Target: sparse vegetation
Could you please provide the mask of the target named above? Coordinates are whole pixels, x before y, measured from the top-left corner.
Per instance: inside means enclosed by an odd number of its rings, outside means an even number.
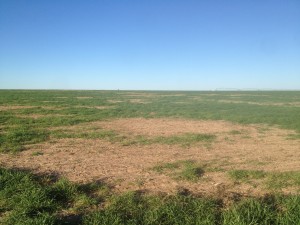
[[[233,171],[229,171],[229,176],[234,179],[240,181],[247,181],[253,179],[260,179],[265,177],[266,175],[267,174],[263,171],[259,170],[231,170]]]
[[[268,189],[279,190],[286,187],[293,187],[291,186],[298,187],[299,191],[300,189],[300,172],[298,171],[276,172],[267,172],[259,170],[232,170],[228,172],[228,173],[231,178],[237,181],[244,182],[248,182],[252,180],[264,179],[263,180],[265,184],[265,185]]]
[[[152,169],[160,173],[166,173],[168,174],[175,179],[180,179],[192,181],[197,181],[204,173],[204,171],[202,167],[196,164],[196,162],[191,160],[187,160],[183,161],[178,161],[171,163],[167,163],[156,166]]]

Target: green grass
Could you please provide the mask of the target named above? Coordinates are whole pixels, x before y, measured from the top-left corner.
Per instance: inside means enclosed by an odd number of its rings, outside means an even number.
[[[24,150],[25,145],[30,144],[32,144],[42,142],[48,139],[49,138],[49,134],[50,133],[45,130],[41,129],[35,129],[29,126],[23,125],[25,126],[20,126],[15,128],[11,128],[9,129],[5,132],[0,133],[0,152],[18,152]]]
[[[298,171],[275,172],[267,172],[260,170],[230,170],[232,171],[228,171],[228,175],[233,179],[237,181],[244,182],[250,182],[254,180],[262,179],[264,184],[268,189],[275,190],[280,190],[287,187],[296,187],[300,192],[300,172]]]
[[[188,224],[226,225],[241,224],[276,224],[281,225],[300,224],[300,195],[269,195],[259,198],[246,198],[236,199],[229,205],[224,204],[222,199],[207,198],[180,194],[167,196],[165,195],[160,196],[146,195],[139,192],[130,192],[119,195],[113,194],[108,186],[102,183],[94,183],[82,185],[74,184],[65,179],[59,179],[49,175],[37,176],[25,171],[15,170],[0,168],[0,223],[5,224],[82,224],[86,225],[107,224],[107,225],[114,224],[150,224]]]
[[[203,168],[196,163],[195,161],[190,160],[186,160],[184,161],[178,161],[170,163],[166,163],[158,165],[152,168],[155,171],[159,173],[165,173],[169,175],[175,179],[182,180],[195,181],[199,180],[199,178],[203,176],[204,172]]]
[[[232,170],[228,172],[230,177],[235,180],[242,181],[247,181],[253,179],[261,179],[265,177],[266,175],[266,173],[264,171],[260,170]]]
[[[194,145],[198,143],[210,143],[216,139],[216,136],[211,134],[200,134],[190,133],[186,133],[186,134],[174,136],[166,137],[160,137],[154,138],[153,143],[168,144],[175,144],[180,145],[184,147],[188,147]]]
[[[123,135],[116,138],[113,140],[121,141],[122,144],[127,146],[130,145],[143,145],[158,144],[175,145],[179,145],[182,147],[188,147],[201,143],[207,144],[211,144],[216,138],[216,136],[211,134],[203,134],[185,133],[187,134],[179,135],[175,135],[166,137],[164,136],[153,137],[139,136],[130,136],[130,137]]]
[[[267,187],[271,189],[280,189],[293,186],[296,187],[298,187],[298,190],[300,190],[300,171],[288,171],[286,172],[272,172],[268,175],[266,183]]]
[[[7,224],[56,224],[65,219],[59,215],[60,211],[75,213],[80,213],[94,205],[96,205],[103,200],[91,195],[97,189],[101,189],[103,185],[99,184],[96,188],[87,188],[87,185],[84,186],[76,185],[65,179],[53,180],[53,177],[47,176],[37,177],[25,171],[15,170],[11,170],[0,168],[0,209],[1,215],[0,222]]]
[[[133,92],[125,91],[44,91],[0,90],[0,134],[0,152],[17,152],[23,150],[26,144],[36,143],[47,140],[49,136],[49,128],[64,126],[71,126],[88,122],[118,118],[130,118],[134,117],[155,118],[169,117],[174,118],[183,118],[197,120],[203,119],[224,120],[245,124],[261,123],[278,126],[297,131],[295,135],[286,138],[299,139],[300,127],[300,108],[296,105],[300,98],[300,91],[256,92],[156,92],[151,91],[145,92],[137,91]],[[118,137],[117,139],[125,145],[136,144],[160,143],[167,144],[178,144],[184,146],[194,145],[200,142],[211,142],[216,138],[210,134],[186,134],[179,136],[150,138],[138,137],[131,139]],[[114,139],[113,135],[102,131],[89,134],[76,134],[84,138],[98,138]],[[141,104],[129,102],[133,99],[138,99],[149,102],[149,104]],[[72,136],[72,134],[58,134],[51,131],[53,137],[60,136]],[[33,114],[45,115],[36,119],[29,117],[24,117]],[[114,106],[110,108],[97,109],[96,106]],[[224,100],[238,101],[239,103],[224,102]],[[231,135],[239,134],[239,131],[231,131]],[[79,99],[80,96],[90,97],[83,99]],[[19,108],[24,106],[32,108]],[[19,106],[13,109],[9,107]],[[258,104],[247,104],[253,102]],[[282,105],[271,105],[280,103]]]
[[[113,118],[143,117],[148,118],[159,117],[172,117],[192,119],[207,119],[226,120],[245,124],[262,123],[273,125],[277,125],[283,128],[292,129],[300,133],[300,107],[292,105],[300,101],[300,91],[295,91],[231,92],[168,92],[150,91],[146,92],[136,91],[134,92],[124,91],[36,91],[0,90],[0,106],[34,106],[34,108],[24,109],[0,110],[0,123],[4,125],[8,125],[28,123],[33,124],[39,127],[46,127],[78,124],[80,123]],[[40,114],[48,116],[36,119],[28,118],[17,118],[16,115],[28,115],[30,114]],[[150,103],[148,104],[141,104],[131,103],[130,100],[137,98]],[[113,108],[98,110],[93,106],[113,106]],[[224,102],[223,100],[233,100],[241,103],[236,103]],[[77,99],[81,96],[91,97],[86,99]],[[248,104],[248,102],[253,102],[258,104]],[[115,103],[110,100],[120,101]],[[282,105],[271,105],[280,103]],[[59,113],[61,116],[54,116]]]
[[[111,204],[103,210],[89,215],[84,218],[84,224],[108,224],[151,224],[201,224],[206,225],[216,224],[217,216],[217,206],[215,201],[202,198],[196,198],[188,196],[171,196],[163,199],[158,197],[150,196],[142,196],[136,193],[131,192],[122,196],[118,196],[112,199]]]

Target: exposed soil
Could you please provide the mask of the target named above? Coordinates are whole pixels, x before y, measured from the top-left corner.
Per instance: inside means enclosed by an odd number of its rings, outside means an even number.
[[[104,109],[108,109],[115,108],[115,106],[77,106],[77,108],[81,108],[96,109],[100,109],[100,110]]]
[[[244,104],[258,105],[275,106],[287,106],[300,107],[300,103],[298,102],[287,103],[283,103],[277,102],[278,103],[269,102],[265,102],[261,103],[257,102],[241,101],[233,100],[218,100],[218,102],[227,103]]]
[[[203,121],[195,120],[173,119],[155,119],[133,118],[128,119],[120,119],[109,121],[102,121],[90,123],[90,124],[99,126],[106,129],[113,130],[120,132],[125,132],[129,134],[135,135],[158,136],[167,136],[178,135],[186,133],[203,133],[201,134],[214,133],[229,132],[233,130],[240,130],[247,129],[252,131],[257,129],[253,126],[243,126],[238,124],[234,124],[226,121]]]
[[[75,98],[80,99],[90,99],[94,97],[86,96],[79,96]]]
[[[107,100],[107,102],[112,103],[121,103],[125,101],[117,100]]]
[[[36,119],[48,117],[63,117],[68,116],[70,115],[58,114],[47,114],[49,115],[41,114],[30,114],[26,115],[21,114],[17,115],[17,117],[24,118],[29,118]]]
[[[179,134],[188,132],[199,133],[213,133],[217,135],[217,140],[210,146],[206,146],[200,143],[188,148],[181,147],[176,145],[139,145],[123,146],[117,143],[111,143],[103,140],[67,139],[53,140],[47,143],[29,146],[27,150],[17,155],[0,154],[0,163],[7,167],[29,168],[37,172],[46,172],[53,171],[77,182],[86,182],[98,180],[105,180],[114,185],[116,191],[139,190],[148,190],[152,192],[161,192],[172,193],[183,188],[195,193],[220,195],[227,193],[236,192],[247,195],[261,195],[268,191],[261,186],[255,187],[250,184],[238,184],[229,179],[226,171],[233,169],[250,169],[270,171],[300,171],[300,140],[287,140],[285,136],[294,132],[291,131],[259,126],[244,126],[223,121],[202,121],[159,119],[146,119],[136,118],[134,119],[123,119],[112,121],[91,123],[91,125],[128,133],[135,135],[164,136]],[[203,166],[205,172],[203,177],[196,182],[192,182],[181,180],[175,180],[166,174],[155,172],[152,168],[160,164],[174,162],[179,160],[194,160]],[[43,154],[34,156],[35,152],[39,152]],[[286,189],[285,192],[291,192],[293,189]]]
[[[129,101],[132,103],[144,104],[148,104],[151,102],[147,101],[143,100],[145,99],[130,99]]]
[[[11,110],[20,109],[24,109],[35,108],[35,106],[26,106],[16,105],[12,105],[6,106],[2,105],[1,107],[0,105],[0,110],[2,111]]]

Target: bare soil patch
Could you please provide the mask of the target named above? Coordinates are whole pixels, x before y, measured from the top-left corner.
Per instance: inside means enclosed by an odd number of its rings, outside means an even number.
[[[93,109],[97,109],[101,110],[104,109],[108,109],[115,108],[115,106],[78,106],[75,108],[84,108]]]
[[[86,96],[79,96],[75,98],[80,99],[90,99],[94,97]]]
[[[24,118],[28,118],[37,119],[45,117],[60,117],[69,116],[71,115],[56,114],[32,114],[24,115],[20,114],[18,115],[17,116],[17,117]]]
[[[22,109],[35,108],[35,106],[27,106],[15,105],[12,105],[8,106],[0,106],[0,110],[3,111],[9,110]]]
[[[124,132],[131,132],[151,136],[180,134],[184,132],[218,133],[217,141],[209,147],[198,145],[186,148],[175,145],[158,144],[146,145],[133,145],[127,146],[102,140],[70,139],[62,139],[36,145],[28,146],[28,150],[16,155],[0,154],[0,164],[8,167],[29,168],[37,172],[46,172],[53,171],[76,182],[86,182],[104,179],[115,186],[115,190],[121,192],[131,190],[148,190],[152,192],[160,192],[173,193],[182,187],[194,193],[221,195],[227,193],[236,192],[247,195],[260,195],[267,192],[262,185],[257,187],[250,184],[239,184],[229,179],[227,171],[234,169],[242,169],[272,171],[300,171],[300,161],[299,140],[287,140],[286,137],[291,131],[259,126],[244,126],[222,121],[198,121],[163,119],[137,119],[123,119],[96,123],[100,126]],[[193,160],[203,166],[205,173],[196,183],[183,180],[175,180],[166,174],[156,172],[151,168],[161,164],[175,162],[179,160]],[[293,189],[286,188],[285,193],[293,192]],[[35,152],[43,153],[34,156]]]
[[[271,106],[287,106],[300,107],[300,103],[298,102],[288,103],[284,103],[276,102],[278,103],[270,102],[263,102],[265,103],[257,102],[244,101],[230,100],[218,100],[218,102],[227,103],[244,104],[260,105]]]
[[[130,99],[130,101],[129,99],[130,103],[146,104],[149,104],[151,102],[147,101],[143,100],[145,99]]]
[[[229,132],[234,129],[238,130],[246,128],[244,126],[224,121],[202,121],[178,119],[158,119],[132,118],[127,119],[121,119],[109,121],[103,121],[90,123],[90,124],[97,125],[103,128],[120,132],[127,133],[135,135],[158,136],[167,136],[178,135],[186,133],[204,133],[202,134],[212,133]],[[253,127],[249,127],[248,125],[247,129],[256,129]]]
[[[117,100],[106,100],[110,103],[121,103],[125,101]]]

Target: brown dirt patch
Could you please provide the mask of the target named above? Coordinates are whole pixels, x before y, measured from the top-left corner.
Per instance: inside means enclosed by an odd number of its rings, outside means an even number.
[[[266,102],[262,103],[258,102],[242,101],[230,100],[218,100],[218,102],[227,103],[244,104],[258,105],[269,106],[287,106],[300,107],[300,103],[299,102],[289,103],[284,103],[276,102],[278,103],[270,102]]]
[[[71,115],[56,114],[46,114],[48,115],[40,114],[32,114],[24,115],[21,114],[17,115],[17,117],[24,118],[28,118],[37,119],[45,117],[60,117],[69,116]]]
[[[27,115],[17,115],[17,117],[22,118],[29,118],[36,119],[44,117],[46,117],[46,115],[38,114],[31,114]]]
[[[181,188],[185,188],[195,193],[220,194],[235,192],[247,195],[260,195],[268,192],[261,186],[255,187],[250,184],[239,184],[229,179],[226,171],[234,169],[250,169],[270,171],[300,171],[300,162],[299,140],[287,140],[285,136],[292,132],[271,127],[262,131],[261,126],[242,126],[223,121],[195,121],[164,119],[129,119],[105,122],[108,127],[117,129],[122,126],[122,132],[132,132],[147,135],[173,135],[183,132],[216,132],[218,137],[216,142],[209,147],[205,147],[201,144],[186,148],[174,145],[136,145],[126,146],[116,143],[112,143],[102,140],[68,139],[62,139],[38,145],[28,146],[28,150],[22,152],[18,155],[0,154],[0,164],[9,167],[29,168],[36,172],[45,172],[54,171],[76,182],[86,182],[104,179],[115,186],[115,191],[142,190],[148,190],[152,192],[160,192],[173,193]],[[202,165],[206,172],[198,182],[190,182],[182,180],[175,180],[164,173],[158,173],[150,169],[160,164],[174,162],[180,160],[193,160]],[[42,155],[32,156],[36,151],[43,153]],[[129,131],[125,129],[132,129],[125,121],[133,126],[133,130]],[[284,190],[287,194],[293,189]],[[104,122],[99,122],[100,126],[104,126]],[[239,129],[240,133],[232,132]]]
[[[3,111],[9,110],[22,109],[35,108],[35,106],[23,106],[17,105],[13,106],[11,105],[9,106],[0,106],[0,110]]]
[[[106,129],[113,130],[124,133],[127,133],[135,135],[158,136],[167,136],[178,135],[186,133],[204,133],[202,134],[212,133],[229,132],[233,130],[240,130],[245,128],[245,126],[239,125],[224,121],[198,121],[194,120],[174,119],[158,119],[132,118],[127,119],[121,119],[109,121],[94,122],[90,124],[99,126]],[[249,127],[248,125],[247,129],[256,129],[253,127]]]
[[[145,99],[130,99],[130,101],[129,99],[130,103],[144,104],[148,104],[151,102],[147,101],[143,100]]]
[[[75,98],[80,99],[90,99],[94,97],[86,96],[80,96]]]
[[[100,109],[98,110],[107,109],[111,109],[116,107],[114,106],[76,106],[76,108],[81,108],[96,109]]]
[[[107,100],[107,102],[112,103],[121,103],[125,101],[117,100]]]

